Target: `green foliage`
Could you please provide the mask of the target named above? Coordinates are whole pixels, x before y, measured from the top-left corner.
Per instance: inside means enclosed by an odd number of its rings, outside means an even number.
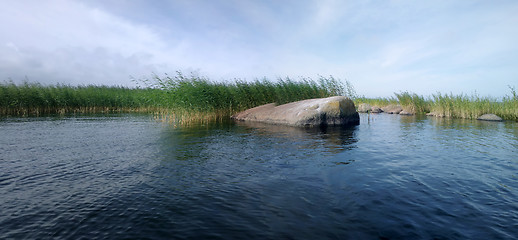
[[[176,116],[187,115],[199,117],[204,115],[219,116],[229,116],[242,110],[269,103],[282,104],[305,99],[344,95],[348,96],[354,100],[356,105],[367,102],[371,105],[381,107],[393,104],[399,104],[406,110],[419,114],[433,111],[437,116],[473,119],[485,113],[493,113],[507,120],[518,120],[518,96],[514,87],[509,86],[512,94],[500,99],[481,97],[477,94],[467,95],[458,95],[437,93],[427,98],[408,92],[395,93],[395,97],[385,98],[367,98],[358,96],[353,87],[348,81],[343,82],[331,76],[327,77],[320,76],[316,81],[309,78],[302,78],[295,80],[288,77],[271,81],[265,78],[248,81],[237,79],[230,81],[215,82],[203,77],[192,74],[188,77],[178,71],[175,76],[165,75],[161,77],[155,74],[149,79],[142,79],[137,81],[145,87],[130,88],[115,86],[97,86],[93,85],[83,86],[55,85],[46,86],[36,83],[25,83],[18,85],[11,82],[0,83],[0,115],[35,115],[51,113],[132,111],[147,112],[174,112]]]
[[[371,105],[381,107],[393,104],[399,104],[406,110],[418,114],[433,112],[436,116],[469,119],[475,119],[484,114],[490,113],[495,114],[507,120],[513,120],[518,121],[518,96],[513,86],[509,87],[511,91],[511,95],[506,96],[501,99],[486,97],[482,97],[475,93],[471,95],[462,94],[458,95],[437,93],[427,98],[418,95],[414,93],[407,92],[395,93],[396,98],[370,98],[360,97],[355,99],[355,104],[367,103]]]
[[[317,82],[305,77],[295,81],[287,77],[276,81],[264,79],[249,82],[237,79],[225,82],[216,82],[193,74],[188,77],[178,71],[175,76],[165,75],[161,77],[155,74],[149,79],[144,79],[137,81],[145,87],[132,88],[108,86],[72,86],[66,85],[46,86],[36,83],[25,83],[18,85],[11,82],[0,84],[0,115],[36,115],[50,113],[83,112],[138,111],[150,112],[163,111],[188,114],[199,113],[216,113],[227,116],[252,107],[274,102],[280,104],[311,98],[318,98],[344,94],[344,87],[340,81],[332,77],[321,77]]]
[[[492,113],[508,120],[518,120],[518,100],[515,96],[511,97],[507,96],[500,100],[489,97],[481,97],[477,94],[467,95],[458,95],[437,93],[433,95],[433,99],[431,102],[431,111],[434,112],[440,116],[458,118],[475,119],[481,115],[488,113]]]
[[[356,106],[357,106],[362,103],[366,103],[371,105],[372,106],[382,107],[390,105],[394,105],[398,104],[398,102],[397,98],[392,97],[388,98],[373,98],[359,97],[354,100]]]
[[[236,79],[232,82],[215,82],[203,77],[193,74],[188,78],[180,72],[177,72],[176,76],[165,75],[165,77],[153,76],[154,81],[142,80],[142,82],[155,82],[147,87],[159,89],[167,93],[163,97],[162,102],[167,103],[167,107],[175,111],[213,112],[216,111],[231,114],[253,107],[269,103],[273,103],[282,104],[305,99],[326,97],[344,94],[344,88],[341,82],[331,76],[327,78],[321,76],[318,82],[314,81],[309,78],[302,78],[297,82],[288,77],[284,78],[280,78],[275,81],[271,81],[267,79],[257,79],[251,82]]]
[[[35,115],[51,113],[82,112],[128,111],[135,110],[145,107],[156,106],[157,99],[154,95],[159,91],[155,89],[133,89],[121,87],[95,86],[80,86],[74,87],[66,85],[46,86],[36,83],[24,83],[20,85],[16,85],[11,82],[9,83],[0,84],[0,115]]]
[[[404,92],[400,93],[395,93],[396,96],[400,105],[407,111],[411,113],[425,113],[429,111],[429,102],[425,100],[425,98],[414,93]]]

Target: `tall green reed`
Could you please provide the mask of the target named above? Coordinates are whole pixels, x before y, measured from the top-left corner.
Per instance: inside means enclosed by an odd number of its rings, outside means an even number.
[[[150,89],[133,89],[122,87],[96,86],[91,85],[87,86],[52,85],[44,86],[38,83],[25,83],[18,85],[11,82],[0,84],[0,115],[32,115],[73,112],[95,112],[118,111],[134,111],[141,110],[148,107],[156,106],[157,99],[154,99],[154,93],[158,90]]]
[[[166,75],[162,77],[154,75],[151,80],[145,79],[141,82],[150,83],[147,87],[161,90],[165,93],[162,100],[172,110],[178,112],[224,112],[227,114],[232,114],[253,107],[269,103],[273,103],[282,104],[305,99],[327,97],[337,95],[344,95],[344,88],[341,81],[332,77],[320,77],[317,82],[309,78],[302,78],[297,81],[288,77],[284,78],[280,78],[275,81],[271,81],[265,78],[252,81],[246,81],[239,79],[218,82],[212,81],[205,77],[201,77],[195,74],[188,77],[178,71],[175,76]]]
[[[430,104],[431,111],[435,113],[436,115],[444,117],[462,118],[469,119],[475,119],[484,114],[490,113],[495,114],[507,120],[518,120],[518,99],[515,95],[511,96],[505,96],[500,100],[496,98],[488,97],[482,97],[475,93],[471,95],[467,95],[463,94],[459,95],[437,93],[433,95],[433,99]]]
[[[212,81],[205,77],[201,77],[195,74],[188,76],[179,71],[174,75],[165,74],[164,76],[153,75],[149,78],[137,80],[140,86],[136,88],[129,88],[118,86],[96,86],[92,85],[84,86],[56,85],[44,86],[38,83],[25,83],[18,85],[11,82],[0,83],[0,115],[34,115],[50,113],[85,112],[137,111],[170,113],[174,112],[176,116],[200,116],[204,114],[208,116],[229,116],[239,111],[264,104],[273,102],[281,104],[305,99],[327,97],[337,95],[344,95],[346,90],[341,81],[331,76],[327,77],[321,77],[316,81],[309,78],[301,78],[297,80],[287,77],[272,81],[265,78],[252,81],[246,81],[239,79],[228,81]]]
[[[369,98],[362,96],[363,97],[358,97],[354,99],[355,105],[357,106],[362,103],[366,103],[373,106],[382,107],[390,105],[395,105],[399,104],[398,101],[398,99],[394,97],[378,98]]]
[[[482,97],[476,93],[470,95],[464,94],[457,95],[451,94],[443,94],[439,92],[430,97],[426,97],[413,93],[407,92],[395,93],[395,97],[385,98],[371,98],[359,97],[355,99],[355,104],[367,103],[376,106],[381,107],[393,104],[399,104],[406,110],[416,114],[421,114],[431,112],[434,116],[456,118],[475,119],[484,114],[493,113],[507,120],[513,120],[518,121],[518,95],[513,87],[509,87],[512,95],[508,95],[500,99],[491,97]]]
[[[403,108],[406,111],[414,114],[425,113],[429,111],[429,102],[425,100],[425,98],[414,93],[409,93],[407,90],[406,92],[396,93],[395,94],[397,98],[399,103]]]

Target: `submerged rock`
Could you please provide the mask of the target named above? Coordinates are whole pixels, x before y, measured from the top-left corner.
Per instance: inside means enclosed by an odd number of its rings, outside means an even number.
[[[359,124],[359,115],[355,108],[353,101],[346,97],[339,96],[334,97],[306,100],[280,105],[276,105],[272,103],[252,108],[236,114],[231,118],[240,121],[247,121],[296,126],[311,126],[334,125],[355,125]]]
[[[365,113],[370,112],[372,107],[370,107],[372,106],[366,103],[361,103],[358,107],[358,112],[363,113]]]
[[[477,120],[490,121],[503,121],[503,119],[498,116],[494,114],[484,114],[477,118]]]
[[[388,106],[381,108],[383,112],[385,112],[391,114],[398,114],[403,110],[401,106],[397,105],[388,105]]]

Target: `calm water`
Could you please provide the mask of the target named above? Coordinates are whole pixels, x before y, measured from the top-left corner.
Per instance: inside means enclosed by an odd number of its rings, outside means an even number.
[[[30,118],[5,118],[0,120],[0,239],[93,239],[97,238],[208,239],[516,239],[518,235],[518,122],[501,123],[382,115],[361,115],[361,125],[353,127],[304,130],[296,128],[253,124],[218,123],[177,128],[154,121],[149,116],[135,115]]]

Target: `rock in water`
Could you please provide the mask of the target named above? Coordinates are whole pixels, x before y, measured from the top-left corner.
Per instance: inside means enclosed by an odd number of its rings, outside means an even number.
[[[498,116],[494,114],[484,114],[477,118],[477,120],[492,121],[503,121],[503,119]]]
[[[358,107],[358,112],[365,113],[370,112],[372,107],[370,107],[372,106],[366,103],[361,103]]]
[[[249,109],[232,116],[233,119],[241,121],[248,121],[297,126],[304,126],[341,125],[355,125],[359,124],[359,115],[356,111],[353,101],[346,97],[339,96],[334,97],[304,100],[281,105],[269,104],[264,105]]]
[[[399,112],[399,115],[414,115],[412,112],[403,110]]]
[[[382,108],[381,108],[383,112],[385,112],[391,114],[399,114],[403,109],[402,110],[401,106],[397,105],[390,105],[386,106]]]
[[[380,113],[384,111],[380,108],[376,106],[373,106],[371,109],[371,113]]]

